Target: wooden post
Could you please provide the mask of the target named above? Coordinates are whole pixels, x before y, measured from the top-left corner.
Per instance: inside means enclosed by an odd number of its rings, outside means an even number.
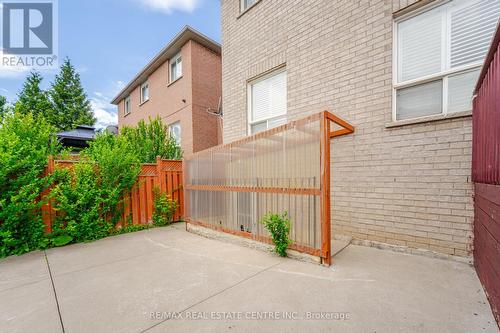
[[[52,232],[52,228],[53,220],[55,216],[52,205],[52,199],[50,199],[41,207],[42,215],[42,219],[44,223],[45,227],[45,233],[49,233]],[[55,165],[53,156],[49,155],[45,174],[48,176],[54,172]],[[42,192],[42,198],[49,194],[52,189],[49,188]]]
[[[322,260],[323,264],[328,266],[331,265],[331,237],[330,204],[330,122],[326,115],[326,112],[323,112],[320,121],[320,125],[321,147],[320,151],[321,157],[321,194],[320,198],[321,214],[321,229],[322,251]]]
[[[157,156],[156,159],[156,169],[157,173],[156,184],[155,184],[161,192],[164,192],[164,190],[162,187],[162,160],[160,156]]]
[[[183,198],[183,204],[184,206],[183,211],[184,219],[186,222],[186,231],[187,229],[187,224],[189,221],[189,193],[187,189],[186,190],[187,175],[186,171],[187,171],[186,159],[183,159],[182,162],[182,181],[181,179],[182,185],[182,189],[180,190],[184,193],[181,195]]]

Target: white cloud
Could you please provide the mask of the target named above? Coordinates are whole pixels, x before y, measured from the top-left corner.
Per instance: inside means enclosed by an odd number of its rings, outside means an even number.
[[[28,67],[16,66],[5,66],[0,63],[0,78],[13,79],[17,79],[27,75],[27,73],[32,69]]]
[[[115,82],[114,83],[115,87],[116,86],[117,91],[118,91],[124,88],[125,86],[125,82],[120,80],[119,80]]]
[[[169,14],[177,10],[179,11],[190,12],[194,11],[200,4],[201,0],[137,0],[148,8],[152,10],[163,12]]]
[[[116,106],[109,103],[110,97],[98,92],[94,92],[94,96],[90,98],[91,107],[93,108],[94,115],[97,120],[95,124],[96,128],[104,128],[110,124],[116,125],[118,120]]]

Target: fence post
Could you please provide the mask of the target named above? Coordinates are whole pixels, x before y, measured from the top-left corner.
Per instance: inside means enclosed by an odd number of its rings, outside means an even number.
[[[328,266],[331,265],[331,242],[330,199],[331,201],[330,194],[330,121],[326,116],[326,112],[322,112],[320,120],[321,150],[321,195],[320,199],[321,211],[321,229],[322,251],[323,258],[322,259],[323,264]]]
[[[189,193],[186,184],[187,186],[187,178],[186,174],[187,168],[187,161],[184,157],[182,160],[181,168],[182,167],[181,175],[182,175],[181,181],[182,187],[182,209],[181,211],[185,221],[188,222],[190,217],[189,216],[189,204],[190,206],[189,199]],[[185,223],[185,227],[188,231],[187,227],[188,223]]]
[[[165,173],[163,170],[163,161],[161,157],[159,156],[158,155],[156,159],[157,175],[157,184],[160,191],[160,192],[165,193],[166,193],[166,186],[165,177]]]
[[[42,213],[42,219],[45,226],[45,233],[49,233],[52,231],[52,227],[54,215],[52,204],[52,199],[48,199],[46,203],[42,205],[41,209]],[[51,175],[54,171],[54,159],[52,155],[49,155],[48,159],[48,163],[45,172],[45,176]],[[50,187],[42,192],[42,199],[50,193],[51,189]]]

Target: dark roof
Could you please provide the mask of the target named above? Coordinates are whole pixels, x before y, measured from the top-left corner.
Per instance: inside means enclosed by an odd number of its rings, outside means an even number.
[[[111,103],[116,105],[124,98],[129,95],[132,90],[139,85],[145,82],[150,74],[154,72],[158,68],[169,59],[177,54],[183,45],[187,43],[189,40],[193,40],[216,53],[221,55],[221,45],[208,37],[189,26],[186,26],[183,30],[172,39],[148,64],[123,88],[111,102]]]
[[[77,125],[76,129],[68,131],[60,132],[56,134],[58,138],[58,139],[62,140],[63,139],[77,139],[86,141],[89,140],[93,140],[95,135],[95,129],[93,126],[83,125]]]

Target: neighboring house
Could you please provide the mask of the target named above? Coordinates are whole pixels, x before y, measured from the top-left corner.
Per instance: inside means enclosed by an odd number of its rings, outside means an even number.
[[[118,126],[116,125],[108,125],[104,130],[109,133],[111,134],[118,135],[119,131]]]
[[[181,145],[184,152],[188,154],[205,149],[218,144],[223,122],[218,115],[221,97],[221,46],[212,40],[191,28],[186,27],[146,65],[120,93],[113,99],[112,103],[118,106],[118,124],[120,128],[124,126],[134,126],[143,118],[146,122],[151,117],[160,116],[164,123],[168,124],[171,133]]]
[[[473,207],[471,173],[471,106],[472,92],[500,14],[500,1],[460,1],[400,0],[350,1],[222,0],[222,35],[224,56],[222,65],[224,120],[224,143],[326,109],[355,125],[356,133],[334,139],[331,144],[331,218],[333,236],[352,236],[356,241],[368,244],[382,243],[426,250],[463,257],[471,256]]]
[[[65,147],[71,148],[75,151],[78,151],[84,148],[88,147],[90,141],[94,140],[95,134],[95,129],[93,126],[83,125],[78,125],[74,130],[66,131],[57,133],[56,135],[59,141]]]

